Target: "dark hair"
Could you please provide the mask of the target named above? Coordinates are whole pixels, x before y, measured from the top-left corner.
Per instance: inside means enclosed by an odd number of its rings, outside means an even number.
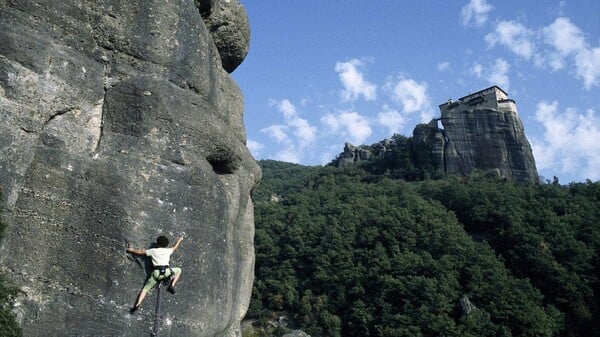
[[[156,239],[156,241],[159,247],[164,248],[164,247],[168,247],[169,243],[169,241],[167,237],[162,235]]]

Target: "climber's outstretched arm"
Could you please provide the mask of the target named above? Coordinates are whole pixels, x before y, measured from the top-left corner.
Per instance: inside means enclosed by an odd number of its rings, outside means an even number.
[[[145,249],[127,248],[126,252],[131,253],[139,255],[146,255],[146,251]]]
[[[174,252],[175,251],[179,248],[180,243],[183,241],[183,237],[179,237],[178,239],[172,248]]]

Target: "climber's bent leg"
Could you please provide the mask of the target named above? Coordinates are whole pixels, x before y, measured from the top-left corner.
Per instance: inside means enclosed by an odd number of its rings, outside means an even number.
[[[182,269],[174,267],[176,268],[171,268],[171,272],[175,275],[170,275],[171,278],[172,276],[171,282],[168,288],[167,287],[167,291],[173,294],[175,294],[175,286],[179,279],[181,275],[181,270]]]
[[[133,313],[137,310],[145,298],[148,292],[157,284],[157,280],[158,274],[155,276],[154,274],[158,271],[154,271],[150,277],[148,279],[145,284],[143,288],[140,292],[137,299],[136,303],[133,308],[130,309],[130,312]]]
[[[181,268],[174,267],[176,268],[172,268],[173,272],[176,275],[173,278],[172,283],[171,281],[171,286],[174,287],[178,281],[181,275]]]
[[[144,289],[142,289],[141,292],[140,292],[135,306],[138,307],[139,307],[146,296],[148,292]]]

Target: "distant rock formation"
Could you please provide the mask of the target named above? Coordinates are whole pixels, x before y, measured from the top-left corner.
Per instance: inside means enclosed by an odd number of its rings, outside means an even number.
[[[429,167],[439,171],[444,172],[445,162],[445,147],[447,141],[443,130],[438,127],[438,121],[435,119],[427,124],[420,124],[415,127],[413,131],[412,142],[412,148],[415,166],[425,168]]]
[[[26,336],[147,336],[154,320],[154,292],[133,317],[128,312],[147,275],[149,262],[124,254],[127,246],[147,248],[161,232],[174,239],[185,232],[186,239],[172,262],[184,269],[177,295],[164,294],[163,307],[164,336],[239,336],[239,325],[249,303],[253,274],[253,208],[250,192],[260,178],[260,170],[245,145],[242,94],[228,73],[237,67],[248,50],[249,30],[246,14],[238,0],[154,1],[81,0],[43,1],[0,1],[0,180],[7,233],[0,246],[0,267],[23,291],[15,309]]]
[[[358,147],[353,145],[349,143],[345,143],[344,149],[342,154],[338,158],[337,166],[342,167],[346,167],[354,164],[358,162],[366,161],[370,160],[373,156],[372,152],[367,149]]]
[[[443,151],[443,171],[448,174],[466,175],[474,170],[493,171],[498,173],[500,177],[522,182],[538,182],[539,180],[531,147],[526,137],[522,123],[518,115],[515,102],[508,98],[507,94],[497,86],[494,86],[461,98],[457,101],[451,101],[440,105],[442,130],[431,129],[433,142],[427,143],[435,150],[431,152],[434,158],[439,159],[440,140],[445,140]]]
[[[539,179],[530,145],[525,135],[523,126],[518,116],[516,105],[500,87],[493,86],[454,101],[450,100],[440,106],[441,118],[435,119],[426,124],[419,124],[414,128],[413,135],[408,141],[410,153],[406,154],[406,150],[400,151],[388,140],[366,147],[346,144],[344,150],[332,164],[339,166],[345,166],[351,163],[358,163],[401,153],[411,159],[411,165],[418,169],[450,175],[464,176],[475,170],[490,172],[514,181],[538,183]]]

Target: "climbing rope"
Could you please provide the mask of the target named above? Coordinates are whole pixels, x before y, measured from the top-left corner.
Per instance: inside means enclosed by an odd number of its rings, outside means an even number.
[[[155,313],[155,317],[153,331],[152,337],[159,337],[160,333],[161,310],[161,291],[163,287],[163,285],[169,282],[170,282],[170,278],[168,278],[161,280],[158,282],[157,289],[157,300]]]

